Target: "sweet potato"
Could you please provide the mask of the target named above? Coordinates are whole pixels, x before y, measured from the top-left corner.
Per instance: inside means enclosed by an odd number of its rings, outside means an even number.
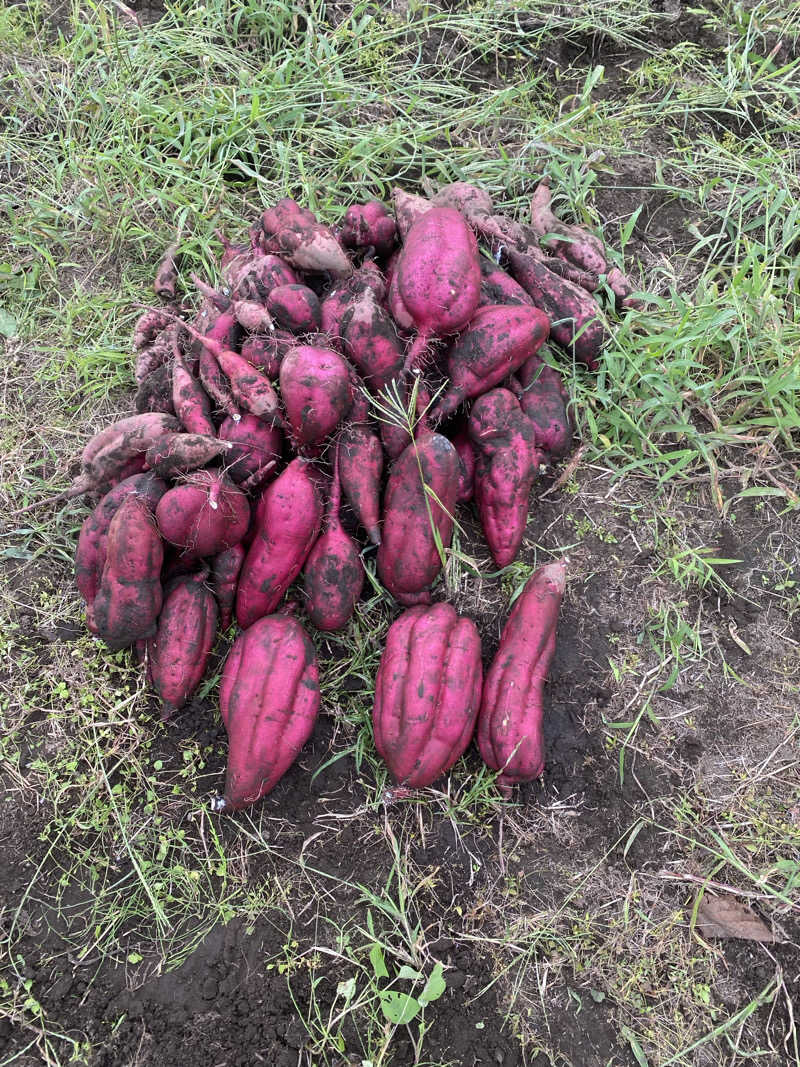
[[[233,811],[249,806],[271,791],[295,760],[312,731],[320,706],[319,670],[313,645],[297,619],[283,615],[270,615],[257,621],[236,639],[224,666],[220,687],[220,710],[229,740],[229,747],[224,794],[213,806],[215,811]]]
[[[178,240],[168,246],[162,259],[158,266],[154,283],[154,291],[160,298],[171,301],[175,299],[178,274],[176,259],[178,247]]]
[[[239,575],[247,553],[244,543],[240,543],[222,551],[212,561],[213,586],[219,609],[221,630],[227,631],[232,621]]]
[[[267,309],[272,318],[280,327],[294,334],[308,333],[320,329],[321,323],[320,303],[315,293],[305,285],[296,284],[277,287],[271,291],[267,299]]]
[[[133,347],[135,351],[150,347],[157,338],[160,333],[172,325],[175,320],[175,309],[148,308],[143,311],[134,327],[133,340]]]
[[[150,681],[162,703],[161,719],[166,720],[189,701],[202,680],[217,631],[218,609],[214,596],[207,585],[209,570],[205,566],[197,573],[177,579],[165,592],[163,607],[159,618],[155,635],[149,639],[147,648]]]
[[[368,260],[348,278],[342,281],[326,296],[321,305],[321,332],[326,335],[328,346],[341,351],[341,322],[346,312],[364,289],[369,288],[374,292],[378,301],[382,301],[386,294],[386,282],[373,260]]]
[[[465,751],[471,740],[480,706],[482,686],[481,642],[476,626],[470,619],[458,616],[454,608],[445,602],[428,607],[418,606],[406,610],[390,627],[376,678],[373,717],[375,745],[396,782],[412,789],[428,786],[447,771]]]
[[[169,414],[175,414],[172,396],[172,367],[170,363],[164,363],[148,375],[139,385],[134,402],[134,406],[137,412],[159,412]]]
[[[603,242],[583,226],[564,224],[551,211],[551,194],[549,178],[544,177],[534,191],[531,201],[531,225],[538,237],[542,239],[546,247],[554,251],[557,256],[570,262],[580,269],[594,275],[606,274],[607,268],[607,256]]]
[[[453,209],[436,207],[425,213],[412,227],[401,250],[393,280],[397,287],[398,296],[418,331],[406,360],[407,369],[413,368],[427,347],[431,339],[456,333],[465,327],[474,314],[479,302],[481,278],[479,254],[475,236],[461,215]]]
[[[376,545],[380,545],[380,484],[383,467],[383,451],[380,439],[371,426],[361,423],[350,423],[339,432],[339,458],[341,485],[347,500],[371,542]]]
[[[397,230],[402,240],[405,240],[412,227],[422,216],[433,208],[431,201],[418,195],[408,193],[398,187],[392,189],[391,198],[395,214]]]
[[[571,425],[567,410],[569,395],[558,372],[543,361],[535,354],[519,370],[516,377],[520,388],[518,400],[523,411],[533,424],[535,433],[536,450],[541,462],[562,458],[569,450],[571,439]]]
[[[601,350],[607,339],[607,332],[599,316],[599,308],[591,295],[582,288],[555,274],[534,257],[517,253],[511,250],[509,256],[512,274],[533,299],[535,305],[546,313],[550,320],[550,334],[555,342],[591,369],[596,369]]]
[[[134,374],[138,386],[161,367],[171,361],[173,348],[178,331],[178,326],[174,322],[158,333],[152,342],[140,348],[136,354]]]
[[[240,575],[236,603],[236,615],[240,626],[245,629],[264,616],[274,612],[289,586],[299,574],[319,533],[322,516],[322,507],[317,489],[307,469],[307,462],[296,458],[264,491],[258,507],[258,526]]]
[[[340,240],[346,247],[358,250],[374,249],[375,254],[380,256],[388,254],[394,245],[396,236],[396,224],[383,203],[373,200],[363,204],[353,205],[346,211],[341,228]]]
[[[161,498],[156,509],[156,518],[160,532],[166,541],[182,549],[185,558],[194,559],[212,556],[240,542],[246,533],[249,524],[250,510],[246,495],[227,478],[216,471],[200,470],[186,476],[181,484],[171,489]]]
[[[341,355],[331,349],[308,345],[294,347],[283,359],[279,374],[280,389],[291,437],[298,448],[312,451],[332,433],[349,412],[353,400],[348,365]]]
[[[492,769],[502,771],[497,784],[503,792],[509,794],[514,783],[535,779],[542,773],[544,766],[544,748],[542,730],[545,679],[555,651],[558,614],[565,586],[566,562],[559,561],[538,569],[528,581],[513,607],[502,634],[497,652],[485,678],[477,732],[478,748],[485,763]]]
[[[378,392],[401,373],[404,365],[404,349],[391,318],[378,301],[373,290],[367,286],[350,305],[342,317],[340,329],[345,354],[355,365],[369,388],[374,392]]]
[[[459,460],[459,478],[457,503],[468,503],[473,497],[476,460],[475,453],[466,428],[463,426],[452,435],[450,439],[458,454]]]
[[[496,305],[516,305],[521,304],[532,305],[533,301],[526,291],[507,273],[485,256],[481,256],[481,298],[479,306]]]
[[[527,522],[530,491],[538,471],[538,460],[535,449],[535,436],[533,426],[523,413],[515,396],[507,389],[496,389],[481,396],[473,405],[468,424],[469,437],[477,453],[474,482],[474,494],[484,533],[493,558],[498,567],[505,567],[515,559],[521,545]]]
[[[405,450],[392,465],[384,497],[382,537],[377,556],[378,575],[389,592],[404,606],[430,602],[430,587],[441,570],[443,562],[437,543],[437,537],[444,551],[450,546],[453,529],[453,517],[458,489],[458,456],[452,444],[440,434],[424,431]]]
[[[352,265],[330,228],[316,221],[312,213],[300,208],[299,212],[280,210],[277,205],[262,214],[262,228],[265,234],[264,249],[267,253],[276,254],[287,260],[291,265],[304,271],[327,272],[335,276],[346,276],[353,272]]]
[[[99,588],[106,557],[106,548],[110,524],[121,503],[130,495],[138,495],[153,512],[158,501],[168,488],[167,483],[151,472],[130,476],[105,494],[82,524],[75,555],[76,586],[86,604],[87,623],[91,631],[96,632],[93,613],[93,604]]]
[[[234,444],[226,458],[226,472],[236,483],[241,483],[264,468],[269,463],[280,459],[283,439],[280,429],[276,426],[268,424],[252,415],[246,414],[238,421],[226,418],[219,427],[219,436],[222,440]]]
[[[198,290],[208,299],[212,301],[224,312],[233,315],[239,325],[248,332],[261,332],[273,329],[273,320],[265,304],[257,299],[246,299],[226,297],[196,275],[192,274],[192,280]]]
[[[499,305],[480,308],[473,317],[468,327],[450,347],[447,354],[447,368],[450,384],[432,413],[433,418],[442,419],[454,411],[466,399],[481,395],[510,375],[535,353],[548,336],[550,326],[547,315],[536,307],[525,305],[508,306]]]
[[[176,345],[174,351],[172,367],[172,398],[174,411],[185,429],[190,433],[214,436],[215,427],[211,417],[211,402],[201,383],[191,371],[187,360]]]
[[[337,447],[325,530],[319,537],[310,552],[304,566],[304,585],[307,614],[317,629],[327,632],[341,630],[347,625],[362,591],[364,580],[364,569],[357,546],[342,526],[339,514],[341,501],[341,488],[339,472],[339,447]]]
[[[205,466],[223,454],[230,453],[232,446],[226,441],[210,435],[183,433],[178,433],[162,438],[148,449],[145,458],[149,467],[162,477],[172,479],[179,475]]]
[[[154,633],[162,602],[160,575],[163,558],[162,542],[147,502],[135,494],[128,494],[118,507],[109,525],[105,559],[100,584],[93,605],[93,615],[97,633],[113,651],[133,644],[140,639],[149,637]]]
[[[287,351],[297,343],[295,337],[287,331],[281,330],[276,330],[269,334],[252,334],[241,344],[241,356],[254,367],[263,373],[272,381],[277,378],[281,362]]]

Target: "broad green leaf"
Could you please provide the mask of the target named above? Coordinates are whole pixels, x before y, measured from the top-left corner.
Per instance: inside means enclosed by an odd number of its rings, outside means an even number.
[[[388,990],[381,993],[381,1008],[386,1019],[395,1025],[406,1024],[412,1021],[420,1011],[421,1006],[417,999],[404,993]]]

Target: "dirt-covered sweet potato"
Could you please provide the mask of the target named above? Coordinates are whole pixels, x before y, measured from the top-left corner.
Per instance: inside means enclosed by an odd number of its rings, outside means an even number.
[[[538,471],[534,429],[513,393],[505,389],[495,389],[481,396],[473,405],[468,422],[469,437],[476,451],[474,494],[483,530],[493,558],[498,567],[505,567],[517,556],[527,524],[530,491]]]
[[[148,467],[164,478],[173,478],[205,466],[220,456],[229,453],[232,447],[229,443],[214,436],[200,434],[178,433],[161,439],[149,448],[145,456]]]
[[[459,460],[459,485],[457,499],[457,503],[468,503],[474,496],[474,483],[476,460],[474,449],[469,437],[466,426],[461,426],[456,432],[452,433],[450,439],[458,454]]]
[[[480,705],[482,686],[481,642],[476,626],[470,619],[458,616],[454,608],[446,603],[408,608],[390,627],[376,678],[373,717],[375,745],[397,783],[412,788],[428,786],[447,771],[465,751],[472,737]]]
[[[224,550],[214,557],[211,565],[213,581],[213,586],[220,614],[220,628],[225,632],[230,626],[232,621],[239,575],[247,553],[244,543],[240,543]]]
[[[195,559],[213,556],[243,540],[249,524],[250,508],[245,494],[225,476],[214,470],[200,470],[187,475],[182,483],[169,490],[160,500],[156,509],[156,518],[160,532],[167,542],[180,548],[187,559]]]
[[[384,496],[383,525],[377,560],[378,575],[389,592],[404,606],[431,603],[430,587],[440,572],[443,562],[437,542],[446,550],[451,543],[459,477],[459,461],[454,446],[442,435],[424,430],[392,464]]]
[[[402,240],[406,238],[415,223],[434,206],[431,201],[416,194],[410,194],[396,186],[392,191],[391,196],[392,204],[395,214],[397,230]]]
[[[563,458],[569,451],[572,432],[571,424],[567,409],[569,395],[558,371],[546,364],[538,355],[534,355],[518,371],[516,377],[519,388],[519,402],[522,409],[534,426],[537,453],[541,462]]]
[[[505,271],[485,256],[481,256],[481,273],[482,277],[480,306],[495,305],[503,305],[532,304],[532,299],[522,287]]]
[[[342,526],[340,518],[341,490],[339,474],[339,448],[337,448],[325,530],[317,539],[304,564],[304,588],[306,596],[306,611],[317,629],[327,632],[344,629],[351,617],[363,587],[364,569],[357,546]]]
[[[364,204],[352,205],[346,212],[341,226],[340,239],[344,247],[360,250],[374,249],[376,256],[388,255],[395,243],[396,233],[396,224],[385,205],[379,201],[371,200]]]
[[[162,604],[161,568],[163,560],[163,546],[148,503],[134,493],[126,496],[117,509],[109,525],[105,560],[99,587],[92,607],[96,632],[113,651],[135,644],[137,640],[150,637],[154,632]]]
[[[276,330],[268,334],[251,334],[242,343],[240,353],[243,358],[254,367],[263,373],[272,381],[277,378],[281,362],[286,353],[297,343],[296,338],[286,330]]]
[[[367,287],[374,292],[377,301],[382,302],[386,295],[387,283],[373,260],[365,260],[361,267],[349,277],[337,283],[321,303],[321,332],[326,336],[328,346],[341,351],[341,321],[352,304]]]
[[[178,275],[177,263],[176,261],[179,243],[176,241],[168,246],[157,268],[154,284],[154,293],[165,300],[175,300]]]
[[[451,382],[433,412],[433,418],[441,419],[453,412],[464,400],[481,395],[506,378],[522,365],[546,340],[550,329],[547,315],[536,307],[521,304],[514,306],[485,306],[476,311],[469,325],[447,351],[447,373]]]
[[[544,746],[542,728],[545,680],[555,651],[558,614],[565,586],[566,564],[563,560],[542,567],[531,576],[513,607],[502,634],[497,652],[485,678],[477,732],[478,745],[482,758],[491,769],[502,771],[497,783],[503,792],[510,793],[512,784],[535,779],[542,773],[544,766]]]
[[[345,354],[356,367],[371,391],[378,392],[401,373],[404,365],[404,347],[397,334],[396,328],[389,314],[384,310],[373,289],[366,287],[351,304],[341,319],[340,332]]]
[[[279,427],[271,425],[252,415],[246,414],[237,421],[228,418],[223,421],[219,429],[219,436],[223,441],[230,442],[233,446],[225,458],[225,466],[227,475],[239,484],[266,467],[271,461],[277,463],[281,456],[283,441],[283,436]]]
[[[172,365],[168,362],[162,364],[148,375],[139,385],[134,401],[134,406],[137,412],[158,412],[175,415],[175,411],[172,396]]]
[[[339,433],[339,462],[341,483],[345,497],[371,542],[380,545],[380,486],[383,469],[383,450],[379,436],[369,424],[359,423],[348,423]]]
[[[573,264],[582,270],[595,275],[605,274],[608,268],[607,255],[603,241],[584,226],[565,224],[554,215],[551,208],[551,192],[549,178],[543,178],[534,191],[531,201],[531,226],[546,247],[552,250],[559,257]]]
[[[236,639],[225,663],[220,684],[220,711],[229,738],[229,747],[224,794],[213,806],[216,811],[235,811],[253,804],[272,790],[294,761],[313,730],[320,704],[319,671],[314,647],[299,622],[288,615],[270,615],[258,620]]]
[[[149,681],[162,703],[161,717],[164,721],[185,705],[191,698],[202,680],[217,631],[218,611],[216,600],[208,585],[209,570],[206,566],[196,573],[178,578],[165,591],[164,601],[155,635],[148,640]]]
[[[274,612],[289,586],[299,574],[319,533],[322,517],[322,507],[317,488],[308,470],[308,462],[296,458],[264,491],[257,509],[258,525],[239,578],[236,603],[236,615],[240,626],[245,629],[264,616]]]
[[[174,411],[185,429],[190,433],[214,436],[215,428],[211,415],[211,401],[199,379],[192,373],[188,362],[176,344],[172,367],[172,398]]]
[[[291,436],[298,449],[313,451],[333,432],[349,412],[353,400],[347,361],[334,350],[311,345],[300,345],[289,351],[281,363],[279,378],[281,395]]]
[[[297,284],[277,287],[271,291],[267,299],[267,310],[277,325],[294,334],[308,333],[321,329],[321,313],[319,299],[311,289],[304,285]]]
[[[310,211],[301,208],[297,211],[285,209],[276,204],[274,208],[266,210],[262,216],[262,226],[265,236],[263,247],[267,253],[278,255],[300,270],[314,272],[328,272],[335,276],[348,276],[354,268],[330,228],[318,222]],[[288,197],[279,204],[286,204]]]

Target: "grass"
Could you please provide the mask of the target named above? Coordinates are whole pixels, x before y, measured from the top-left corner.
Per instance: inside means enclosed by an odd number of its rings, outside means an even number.
[[[269,949],[259,976],[302,1026],[302,1063],[453,1063],[443,1026],[521,1045],[530,1063],[798,1064],[796,953],[800,842],[794,761],[797,739],[797,537],[800,362],[798,120],[800,14],[792,3],[705,3],[672,20],[668,5],[588,0],[577,9],[545,0],[428,4],[174,4],[140,30],[113,6],[74,0],[55,12],[41,1],[0,11],[4,42],[0,283],[3,418],[0,487],[9,517],[2,535],[0,742],[12,862],[27,874],[1,912],[0,1010],[17,1028],[12,1051],[51,1064],[88,1061],[114,1042],[93,994],[115,970],[135,989],[187,965],[219,927],[251,929]],[[466,512],[447,563],[448,590],[459,608],[480,617],[488,650],[511,600],[536,562],[568,550],[571,574],[550,716],[552,778],[509,804],[470,755],[434,790],[393,799],[370,737],[371,686],[392,607],[374,580],[349,630],[319,644],[325,728],[282,798],[227,821],[210,818],[206,801],[220,783],[225,747],[208,720],[160,725],[126,654],[108,654],[85,634],[69,571],[84,504],[13,517],[12,510],[67,484],[67,467],[89,433],[131,405],[130,334],[162,249],[182,227],[182,270],[215,278],[216,226],[235,237],[262,206],[289,192],[332,221],[348,201],[461,179],[482,183],[505,209],[524,216],[527,192],[543,172],[552,175],[559,212],[604,230],[624,265],[652,296],[645,311],[610,320],[614,335],[598,375],[564,367],[584,452],[561,490],[538,497],[521,560],[498,577]],[[771,947],[701,941],[692,917],[700,892],[726,892],[757,907],[784,939]],[[88,1010],[52,995],[53,975],[89,962]],[[408,416],[401,396],[381,414],[396,421]],[[217,671],[204,694],[213,706]]]

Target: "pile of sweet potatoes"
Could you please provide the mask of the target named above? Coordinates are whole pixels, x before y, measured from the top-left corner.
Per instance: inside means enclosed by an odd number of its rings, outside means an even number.
[[[445,771],[468,745],[477,721],[480,752],[505,784],[540,774],[541,686],[552,652],[564,570],[550,573],[550,596],[521,596],[509,623],[519,709],[498,711],[508,684],[491,666],[484,686],[478,630],[443,603],[431,604],[451,545],[458,506],[475,507],[495,564],[504,568],[517,557],[527,526],[531,491],[541,470],[568,454],[573,424],[557,356],[596,369],[610,328],[597,294],[606,290],[617,309],[638,304],[599,236],[553,215],[548,182],[533,194],[530,224],[496,213],[486,192],[461,182],[444,188],[431,199],[394,190],[391,209],[377,200],[349,207],[337,228],[288,197],[263,212],[240,246],[223,241],[216,280],[189,276],[185,301],[177,304],[179,249],[171,247],[157,272],[155,290],[165,303],[145,309],[134,328],[136,411],[98,432],[83,449],[80,476],[60,498],[93,492],[100,498],[80,533],[75,566],[89,628],[114,649],[135,645],[167,717],[191,700],[204,674],[220,628],[241,628],[223,674],[222,711],[236,761],[226,785],[226,807],[239,808],[273,788],[310,732],[319,704],[315,651],[300,622],[280,609],[292,584],[302,579],[298,598],[311,625],[324,632],[347,628],[363,589],[374,545],[375,578],[406,611],[392,627],[376,685],[375,743],[400,783],[423,786]]]

